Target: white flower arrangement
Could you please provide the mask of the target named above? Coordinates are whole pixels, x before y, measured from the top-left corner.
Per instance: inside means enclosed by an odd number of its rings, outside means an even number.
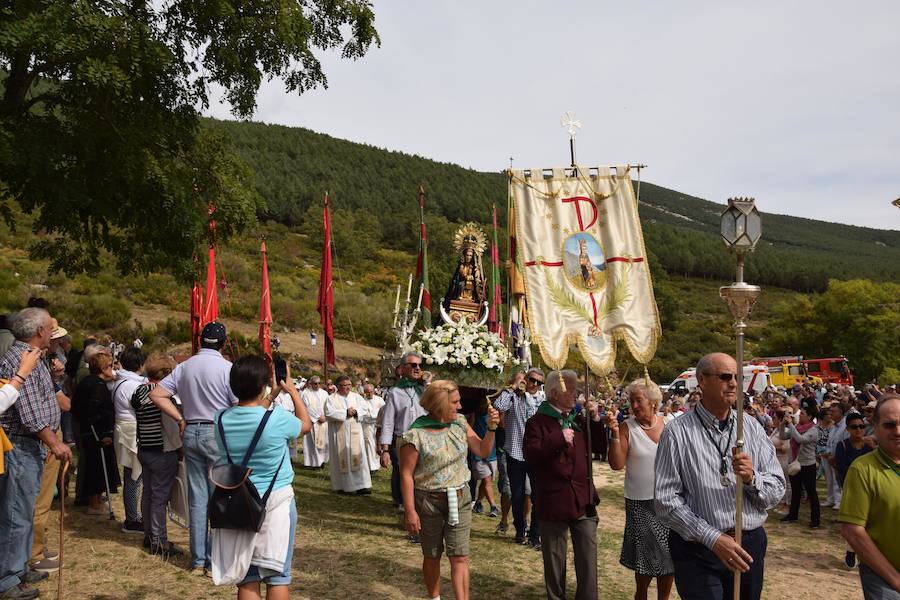
[[[489,332],[486,326],[478,326],[470,324],[450,325],[445,324],[427,330],[419,331],[418,340],[411,346],[421,354],[428,365],[451,365],[455,367],[474,367],[502,372],[507,363],[518,363],[511,355],[498,334]]]

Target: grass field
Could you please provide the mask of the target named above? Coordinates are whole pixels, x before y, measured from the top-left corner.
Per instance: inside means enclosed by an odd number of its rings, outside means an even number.
[[[408,599],[425,597],[420,571],[421,555],[419,547],[407,543],[390,503],[389,472],[382,469],[373,478],[373,495],[366,497],[340,496],[331,492],[328,472],[298,469],[295,484],[299,517],[291,597],[303,599]],[[64,598],[100,600],[169,600],[234,598],[234,587],[214,587],[209,579],[189,575],[187,558],[168,563],[141,550],[141,538],[120,533],[120,523],[85,515],[82,510],[67,505],[65,544]],[[764,598],[821,599],[844,600],[862,598],[857,575],[843,566],[844,545],[833,522],[833,510],[823,509],[823,528],[812,532],[805,527],[809,512],[802,510],[800,524],[782,525],[774,513],[767,524],[769,537]],[[512,544],[512,538],[494,535],[497,518],[474,516],[471,549],[471,597],[524,600],[544,598],[540,553]],[[606,464],[595,463],[595,474],[601,497],[598,561],[601,600],[625,600],[633,597],[632,573],[618,564],[623,522],[623,472],[612,472]],[[57,574],[39,586],[45,599],[56,597]],[[187,532],[170,522],[170,537],[186,550]],[[52,512],[50,530],[51,548],[58,546],[58,512]],[[449,582],[449,569],[445,561],[442,589],[444,599],[453,597]],[[574,571],[569,557],[569,597],[574,596]],[[119,494],[114,496],[117,517],[123,516]]]

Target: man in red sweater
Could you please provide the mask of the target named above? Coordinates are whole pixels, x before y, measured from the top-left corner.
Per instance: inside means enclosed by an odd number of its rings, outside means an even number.
[[[523,449],[526,461],[533,467],[537,485],[537,517],[541,529],[544,576],[548,600],[565,600],[566,560],[569,531],[572,535],[577,586],[575,600],[596,600],[598,592],[596,535],[598,524],[596,508],[598,497],[589,476],[587,447],[585,434],[588,422],[583,413],[576,414],[577,375],[573,370],[552,371],[547,378],[545,388],[547,400],[541,404],[537,412],[526,424]],[[588,402],[593,451],[598,451],[602,433],[597,403]]]

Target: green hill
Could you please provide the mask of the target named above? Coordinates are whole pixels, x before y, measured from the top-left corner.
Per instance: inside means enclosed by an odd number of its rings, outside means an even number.
[[[363,211],[360,225],[376,226],[380,245],[407,251],[415,251],[417,214],[414,197],[419,184],[425,184],[429,196],[425,209],[438,226],[472,220],[488,224],[492,204],[497,203],[501,221],[505,221],[506,179],[502,173],[483,173],[449,164],[338,139],[305,129],[248,122],[208,121],[207,126],[228,132],[242,157],[256,173],[256,187],[268,205],[267,217],[286,224],[304,224],[309,206],[318,206],[326,189],[330,192],[335,210],[349,213]],[[880,230],[763,213],[763,239],[747,268],[747,280],[804,291],[823,291],[829,279],[869,278],[878,281],[900,281],[900,231]],[[718,232],[722,205],[646,182],[640,186],[641,213],[648,248],[660,266],[670,273],[727,280],[733,276],[733,259],[725,253]]]
[[[256,173],[255,182],[268,207],[258,227],[219,249],[218,271],[227,284],[220,292],[221,315],[254,324],[259,304],[259,240],[267,238],[275,332],[319,330],[315,304],[321,248],[321,199],[327,189],[333,200],[337,336],[379,348],[393,348],[390,326],[395,291],[414,269],[418,235],[417,187],[426,186],[432,295],[442,297],[455,262],[450,239],[460,223],[470,220],[489,223],[491,205],[496,202],[501,225],[505,221],[506,179],[501,173],[481,173],[453,165],[336,139],[307,130],[254,123],[207,121],[207,126],[229,132],[240,154]],[[706,352],[732,349],[731,320],[716,291],[733,276],[733,258],[726,253],[717,232],[721,205],[644,182],[641,187],[641,212],[664,334],[650,371],[655,380],[667,381]],[[124,278],[112,271],[110,257],[102,257],[103,271],[95,276],[81,275],[72,279],[47,274],[47,263],[29,260],[32,218],[17,213],[17,233],[0,224],[0,313],[19,308],[31,294],[49,297],[60,320],[77,335],[106,332],[121,340],[138,334],[152,349],[186,341],[187,322],[168,322],[152,329],[132,320],[132,306],[187,311],[189,291],[166,272]],[[797,292],[822,291],[830,278],[866,278],[878,281],[900,281],[900,233],[765,214],[763,241],[748,262],[747,279],[765,286],[748,333],[748,355],[762,348],[764,326]],[[620,371],[638,372],[626,357],[621,359]]]

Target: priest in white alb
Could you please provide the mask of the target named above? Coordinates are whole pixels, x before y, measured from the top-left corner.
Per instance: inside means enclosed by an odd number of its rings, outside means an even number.
[[[372,384],[366,383],[363,388],[364,400],[366,401],[369,415],[364,419],[361,419],[365,440],[366,449],[370,471],[373,473],[381,468],[376,439],[376,429],[379,414],[385,403],[383,398],[375,394],[375,389]]]
[[[336,379],[337,391],[329,397],[325,404],[325,413],[328,423],[329,446],[331,455],[330,468],[332,489],[342,493],[354,493],[362,495],[371,493],[371,479],[362,422],[370,418],[369,406],[367,401],[357,393],[352,391],[352,384],[349,376],[343,375]]]
[[[325,463],[329,462],[329,444],[327,420],[325,416],[325,405],[329,394],[321,388],[321,379],[317,376],[313,376],[308,381],[306,386],[301,394],[301,398],[306,408],[313,425],[311,430],[303,436],[303,463],[305,467],[321,468]]]

